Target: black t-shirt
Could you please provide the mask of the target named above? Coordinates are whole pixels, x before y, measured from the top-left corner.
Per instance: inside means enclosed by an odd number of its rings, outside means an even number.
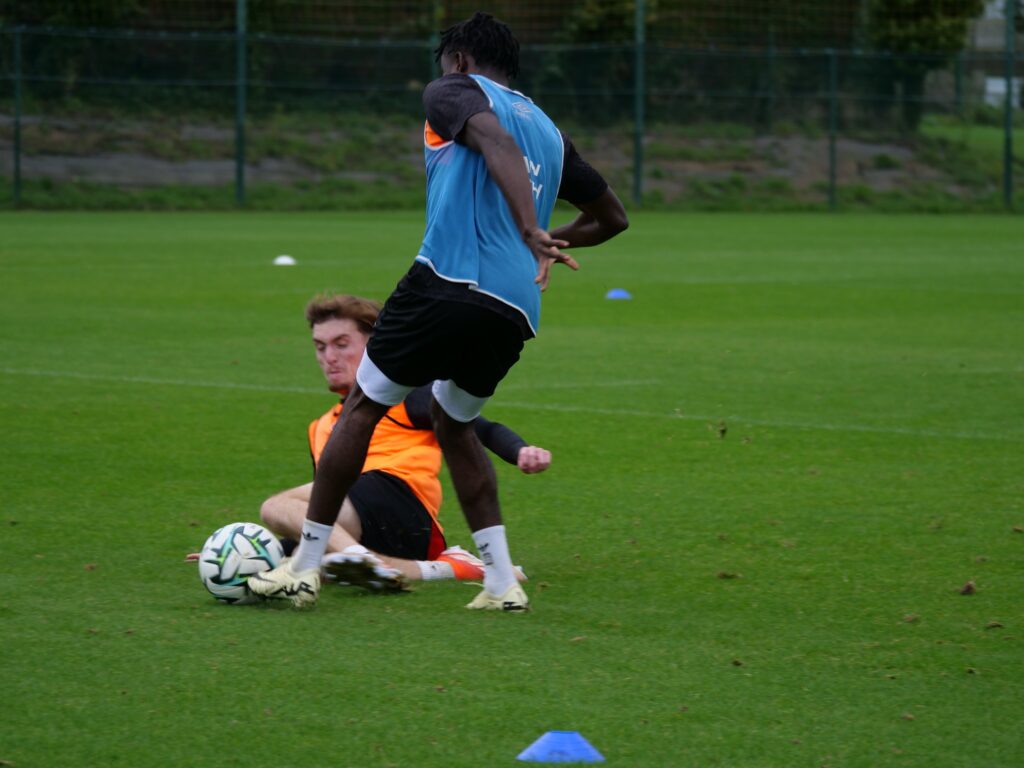
[[[475,114],[490,110],[489,98],[471,76],[459,74],[451,74],[431,82],[424,91],[423,100],[426,117],[431,129],[443,139],[462,143],[461,135],[467,120]],[[568,135],[560,131],[563,141],[564,152],[562,174],[558,197],[574,205],[589,203],[601,196],[609,186],[602,176],[580,156]]]

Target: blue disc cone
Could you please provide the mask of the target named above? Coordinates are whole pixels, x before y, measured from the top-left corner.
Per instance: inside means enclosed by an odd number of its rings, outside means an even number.
[[[632,298],[631,294],[627,290],[620,288],[613,288],[607,292],[605,298],[612,300],[628,300]]]
[[[571,731],[549,731],[542,736],[517,756],[517,760],[544,763],[603,762],[604,758],[580,733]]]

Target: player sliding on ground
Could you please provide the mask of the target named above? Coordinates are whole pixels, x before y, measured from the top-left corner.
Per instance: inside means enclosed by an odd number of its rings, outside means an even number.
[[[410,581],[452,579],[481,581],[484,577],[483,562],[459,546],[448,547],[439,517],[442,495],[438,474],[441,466],[441,450],[433,433],[429,387],[419,387],[388,412],[374,431],[363,472],[347,496],[329,538],[322,569],[329,580],[378,592],[402,592]],[[305,308],[317,360],[329,390],[341,396],[341,401],[308,426],[309,449],[315,466],[355,384],[356,371],[380,310],[378,302],[349,295],[323,295],[313,298]],[[480,417],[474,428],[485,447],[526,474],[541,473],[550,466],[551,452],[528,444],[509,427]],[[287,554],[298,543],[306,515],[312,482],[274,494],[261,505],[261,522],[281,538]],[[187,563],[199,560],[199,552],[186,556]],[[525,581],[521,569],[516,576]]]
[[[429,387],[419,387],[391,409],[373,433],[362,474],[350,490],[329,537],[322,568],[331,579],[376,591],[401,591],[407,581],[448,579],[483,580],[483,562],[459,547],[448,547],[439,518],[442,493],[438,475],[441,465],[441,451],[432,429]],[[320,455],[344,408],[345,399],[354,386],[357,369],[381,307],[376,302],[348,295],[318,296],[309,302],[305,311],[319,365],[331,391],[340,395],[342,400],[309,426],[309,446],[315,467]],[[481,417],[476,423],[476,433],[487,448],[528,475],[545,471],[551,463],[550,451],[528,444],[509,428]],[[299,541],[307,512],[312,482],[277,494],[261,505],[262,523],[283,538]]]
[[[290,600],[298,607],[315,605],[320,591],[320,565],[343,502],[359,478],[376,425],[416,387],[432,383],[432,419],[459,501],[484,565],[484,589],[467,608],[512,611],[528,610],[528,598],[515,576],[499,505],[495,471],[473,426],[482,409],[538,327],[541,291],[546,288],[552,263],[579,266],[562,248],[598,245],[626,229],[628,221],[619,199],[599,174],[579,157],[571,142],[531,100],[508,87],[519,71],[519,46],[508,27],[487,14],[479,13],[444,31],[436,53],[444,76],[428,85],[423,97],[427,120],[424,130],[428,198],[426,232],[415,262],[385,304],[357,372],[357,382],[320,457],[299,545],[292,558],[276,568],[248,579],[253,593]],[[547,231],[556,196],[576,206],[581,213],[567,225]]]

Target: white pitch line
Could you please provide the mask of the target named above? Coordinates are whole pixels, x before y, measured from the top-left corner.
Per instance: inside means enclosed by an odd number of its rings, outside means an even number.
[[[152,377],[93,374],[37,370],[0,368],[2,374],[48,377],[59,380],[68,378],[84,380],[107,381],[121,383],[130,383],[237,390],[246,390],[268,392],[310,394],[324,394],[328,392],[326,387],[317,389],[313,388],[289,387],[255,384],[166,379]]]
[[[572,389],[579,390],[599,388],[617,388],[651,386],[661,384],[661,380],[653,379],[644,380],[624,380],[618,381],[612,380],[581,384],[573,382],[560,382],[546,383],[541,387],[528,383],[508,383],[500,385],[500,390],[504,392],[529,390],[534,391],[541,388],[545,391],[556,389]]]
[[[756,420],[734,415],[707,416],[680,412],[645,411],[625,408],[607,408],[549,403],[494,400],[492,406],[526,410],[589,414],[602,416],[678,420],[716,424],[723,421],[727,424],[785,429],[796,429],[835,432],[857,432],[873,434],[888,434],[927,438],[981,440],[1018,443],[1024,443],[1024,436],[877,426],[850,424],[817,423],[780,420]],[[123,383],[301,394],[326,395],[327,389],[276,386],[272,385],[166,379],[151,377],[73,373],[0,367],[1,374],[116,382]],[[584,385],[580,389],[588,389],[592,385]],[[651,382],[632,382],[637,385]]]

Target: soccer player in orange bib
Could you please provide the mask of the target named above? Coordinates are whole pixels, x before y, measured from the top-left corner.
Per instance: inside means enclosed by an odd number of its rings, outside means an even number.
[[[361,475],[349,491],[330,534],[322,565],[329,578],[375,591],[401,591],[407,581],[444,579],[483,580],[483,562],[460,547],[448,547],[439,518],[442,492],[438,476],[441,466],[441,452],[431,422],[429,387],[414,389],[402,402],[391,408],[374,430]],[[355,374],[380,309],[375,301],[347,295],[327,295],[312,299],[304,312],[311,329],[317,359],[330,390],[340,395],[342,400],[308,427],[310,454],[315,466],[344,408],[345,398],[355,383]],[[546,470],[551,462],[550,451],[528,444],[509,428],[481,417],[476,424],[477,437],[495,454],[528,475]],[[277,494],[263,502],[261,521],[279,536],[298,541],[308,507],[312,482]]]

